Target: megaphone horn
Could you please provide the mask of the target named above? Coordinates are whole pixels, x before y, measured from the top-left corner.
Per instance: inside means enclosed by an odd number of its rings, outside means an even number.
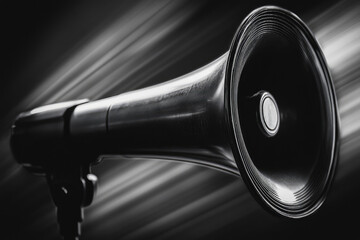
[[[208,65],[189,74],[159,85],[92,102],[85,100],[67,102],[45,106],[20,114],[13,125],[12,138],[12,148],[17,160],[32,171],[46,174],[51,187],[52,194],[59,210],[84,206],[91,203],[96,178],[90,174],[89,166],[102,156],[117,155],[153,157],[197,163],[215,168],[241,176],[257,200],[274,213],[291,218],[305,217],[317,210],[323,202],[334,175],[338,141],[338,129],[337,106],[329,71],[319,45],[305,24],[291,12],[277,7],[267,6],[255,10],[243,21],[236,33],[229,51]],[[68,226],[63,228],[63,234],[74,236],[80,234]],[[74,217],[60,213],[59,221],[63,226],[65,220]],[[70,186],[65,195],[60,189],[65,186]],[[76,224],[82,218],[77,216]]]

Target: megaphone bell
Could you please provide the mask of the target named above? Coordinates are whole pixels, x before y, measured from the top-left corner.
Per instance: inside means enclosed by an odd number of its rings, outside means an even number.
[[[305,24],[291,12],[277,7],[267,6],[255,10],[243,21],[236,33],[229,51],[211,63],[191,73],[162,84],[97,101],[79,100],[43,106],[20,114],[13,125],[11,142],[13,152],[19,162],[32,171],[46,175],[59,213],[59,222],[64,236],[78,236],[74,226],[81,221],[81,214],[74,210],[90,204],[96,180],[89,170],[90,166],[103,156],[114,155],[153,157],[190,162],[207,166],[241,176],[255,198],[267,209],[279,215],[291,218],[305,217],[317,210],[323,202],[332,180],[335,170],[338,140],[337,106],[331,79],[324,57],[317,42]],[[75,216],[72,227],[65,223]],[[62,190],[67,187],[67,194]]]

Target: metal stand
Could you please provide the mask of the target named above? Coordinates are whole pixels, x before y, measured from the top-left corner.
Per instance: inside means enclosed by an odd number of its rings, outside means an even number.
[[[83,207],[90,205],[94,197],[97,183],[97,177],[90,173],[90,167],[79,166],[74,168],[69,168],[60,170],[58,169],[53,174],[48,174],[47,179],[52,197],[54,202],[57,207],[57,215],[60,232],[65,240],[72,240],[79,239],[81,232],[81,223],[83,219]]]

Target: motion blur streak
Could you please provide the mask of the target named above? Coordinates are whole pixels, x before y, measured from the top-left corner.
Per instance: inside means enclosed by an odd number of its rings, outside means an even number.
[[[36,102],[54,102],[72,98],[81,98],[84,96],[92,96],[96,98],[102,97],[117,85],[122,85],[122,82],[130,77],[132,72],[137,71],[141,71],[144,65],[154,60],[160,52],[153,52],[154,46],[164,39],[169,32],[174,31],[183,20],[187,18],[193,9],[178,11],[179,7],[179,2],[176,4],[169,4],[169,1],[157,1],[153,4],[144,2],[140,3],[130,11],[112,24],[102,32],[87,41],[89,42],[79,48],[67,62],[45,80],[24,102],[32,105]],[[133,79],[129,82],[140,84],[148,79]],[[141,59],[148,59],[145,63]],[[166,44],[161,51],[166,49]]]
[[[112,194],[105,192],[103,193],[104,197],[99,199],[100,200],[93,204],[99,203],[99,205],[96,210],[90,214],[90,220],[92,215],[95,219],[101,216],[101,215],[105,215],[115,209],[120,208],[124,205],[135,200],[137,198],[147,194],[157,188],[161,189],[162,185],[168,184],[169,180],[172,178],[179,178],[178,175],[182,175],[191,169],[186,165],[180,166],[176,168],[171,168],[170,164],[159,163],[156,165],[151,166],[144,171],[136,175],[131,175],[131,172],[123,174],[128,176],[128,180],[120,183],[115,187],[111,190]],[[115,195],[117,198],[110,198]],[[143,165],[138,167],[143,168]],[[112,185],[112,181],[110,181],[111,186]],[[118,195],[122,195],[119,198]],[[109,200],[107,202],[103,200]],[[106,183],[103,184],[106,186]]]
[[[202,28],[188,27],[185,33],[175,38],[171,35],[192,18],[201,5],[188,1],[172,1],[163,0],[151,2],[140,1],[123,14],[98,31],[87,37],[79,47],[75,48],[69,56],[39,84],[8,114],[9,121],[20,111],[44,104],[90,97],[92,100],[114,95],[149,84],[154,77],[214,38],[219,37],[225,28],[219,29],[223,21],[228,21],[235,11]],[[160,160],[131,162],[116,160],[117,161],[103,160],[113,165],[102,163],[95,171],[99,178],[99,191],[92,206],[86,209],[84,227],[84,239],[97,239],[104,236],[104,232],[109,232],[108,238],[126,237],[130,239],[161,235],[175,237],[167,230],[172,229],[173,234],[179,234],[178,229],[191,228],[190,221],[199,226],[210,219],[216,220],[216,213],[225,212],[224,207],[232,207],[237,199],[249,198],[249,194],[242,195],[243,183],[236,178],[208,169],[187,164],[172,163]],[[38,214],[37,221],[27,228],[44,229],[46,224],[50,224],[52,228],[56,228],[55,217],[50,204],[43,204],[47,209],[40,209],[44,214]],[[25,179],[14,176],[20,168],[9,158],[10,165],[3,181],[11,177],[20,183]],[[24,192],[17,193],[16,197],[23,199],[28,197],[35,189],[45,187],[40,179]],[[214,230],[235,219],[231,215],[212,228]],[[198,236],[208,234],[210,229],[205,228],[198,232]],[[236,219],[246,215],[236,215]],[[36,222],[41,226],[33,227]],[[28,218],[35,218],[36,213]],[[242,212],[250,212],[250,208]],[[5,144],[7,139],[1,142]]]
[[[330,68],[336,91],[338,101],[341,126],[341,144],[338,171],[338,180],[348,177],[360,170],[360,75],[360,2],[356,1],[344,1],[339,3],[327,11],[315,18],[309,23],[322,47]]]
[[[237,26],[254,7],[241,7],[245,3],[222,5],[225,9],[212,12],[211,23],[205,22],[195,26],[191,20],[203,11],[207,11],[206,2],[161,0],[157,1],[139,1],[122,11],[112,13],[108,21],[95,26],[93,32],[85,37],[81,43],[72,48],[70,53],[38,84],[33,86],[21,100],[1,119],[1,123],[8,128],[18,112],[48,103],[85,98],[98,99],[153,84],[179,76],[173,66],[180,63],[180,69],[189,62],[196,62],[190,70],[205,65],[207,60],[220,56],[229,45],[236,28],[229,27],[231,23]],[[267,214],[252,198],[239,178],[199,166],[155,160],[123,160],[116,158],[105,160],[93,169],[99,177],[99,189],[93,205],[85,209],[84,239],[147,239],[151,238],[166,239],[181,239],[217,236],[227,232],[248,238],[275,232],[287,231],[291,235],[302,223],[303,229],[311,229],[320,222],[335,222],[333,218],[321,214],[308,222],[290,223]],[[308,23],[322,47],[330,68],[337,94],[341,124],[341,145],[338,172],[329,202],[336,206],[343,196],[344,189],[348,189],[348,199],[353,188],[359,189],[360,153],[360,1],[343,1],[321,12],[308,12]],[[10,197],[2,201],[2,209],[11,206],[15,209],[5,213],[4,219],[11,219],[9,225],[20,226],[21,231],[12,231],[10,239],[24,239],[25,234],[32,234],[39,239],[57,239],[58,235],[54,210],[44,179],[35,177],[27,173],[17,165],[11,156],[8,144],[8,132],[2,132],[0,138],[0,187],[7,186],[3,194]],[[159,78],[166,71],[171,72],[169,79]],[[196,57],[202,53],[202,60]],[[223,48],[215,47],[222,44]]]
[[[228,200],[236,197],[236,193],[239,189],[239,184],[236,182],[234,182],[217,190],[207,195],[201,196],[197,200],[190,203],[175,210],[156,220],[151,222],[145,226],[126,236],[125,239],[135,239],[142,235],[147,236],[151,236],[151,232],[155,229],[159,229],[163,228],[165,230],[170,228],[178,227],[187,222],[195,217],[208,212],[215,208],[215,209]]]

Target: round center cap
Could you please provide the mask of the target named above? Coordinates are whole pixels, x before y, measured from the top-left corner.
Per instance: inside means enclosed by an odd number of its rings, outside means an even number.
[[[260,118],[263,130],[265,131],[266,135],[270,136],[274,136],[278,131],[279,128],[280,118],[278,107],[275,100],[271,94],[267,92],[263,92],[261,97],[260,104]]]
[[[262,109],[264,120],[266,127],[270,129],[270,130],[274,130],[276,127],[278,122],[277,109],[274,102],[271,98],[268,97],[264,100]]]

